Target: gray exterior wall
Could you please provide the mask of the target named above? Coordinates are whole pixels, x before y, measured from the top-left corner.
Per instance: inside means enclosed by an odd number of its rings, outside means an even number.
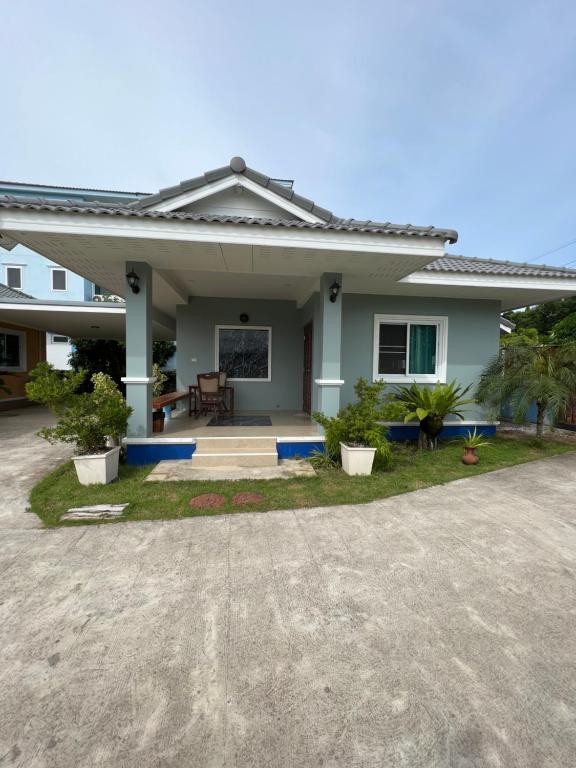
[[[238,318],[243,311],[251,317],[248,325],[272,326],[272,382],[239,382],[235,384],[236,408],[243,410],[302,410],[303,327],[310,321],[314,323],[313,346],[313,378],[319,378],[321,369],[320,316],[319,294],[314,294],[300,310],[290,301],[241,300],[218,298],[193,298],[187,306],[177,308],[177,364],[179,389],[196,382],[196,374],[214,369],[215,325],[240,325]],[[373,323],[375,314],[448,315],[448,381],[456,379],[463,384],[475,383],[487,361],[498,351],[500,303],[496,301],[343,294],[342,299],[342,356],[341,377],[346,381],[341,390],[341,406],[354,400],[353,386],[359,375],[371,380],[373,363]],[[466,412],[466,418],[485,418],[480,409],[470,406]],[[318,410],[318,385],[312,384],[312,410]]]
[[[176,357],[178,388],[185,389],[190,384],[196,384],[196,374],[215,370],[215,325],[244,325],[238,321],[241,313],[247,313],[251,319],[244,326],[272,326],[272,369],[270,382],[234,382],[235,398],[235,408],[243,410],[302,410],[303,341],[301,315],[294,301],[285,301],[197,297],[190,299],[189,304],[177,307],[177,352]]]
[[[345,381],[341,393],[341,405],[354,400],[353,386],[359,375],[371,380],[373,371],[373,327],[375,314],[443,315],[448,317],[448,346],[447,381],[457,380],[463,384],[476,383],[486,363],[499,350],[499,330],[500,302],[478,300],[344,294],[343,299],[342,342],[342,377]],[[468,418],[485,418],[479,407],[469,406],[464,415]]]

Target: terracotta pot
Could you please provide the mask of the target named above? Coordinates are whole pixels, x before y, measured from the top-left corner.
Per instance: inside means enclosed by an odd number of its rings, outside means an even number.
[[[462,462],[467,465],[476,465],[479,461],[479,457],[476,452],[476,448],[466,447],[464,449],[464,454],[462,458]]]

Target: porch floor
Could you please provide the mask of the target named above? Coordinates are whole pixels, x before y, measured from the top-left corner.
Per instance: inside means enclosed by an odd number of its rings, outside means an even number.
[[[289,437],[296,437],[319,436],[319,426],[311,419],[309,415],[302,412],[284,411],[235,411],[235,416],[268,416],[271,421],[271,426],[243,426],[211,427],[207,426],[213,415],[201,416],[197,418],[188,416],[187,410],[172,411],[172,418],[166,419],[163,433],[155,433],[155,438],[218,437]]]

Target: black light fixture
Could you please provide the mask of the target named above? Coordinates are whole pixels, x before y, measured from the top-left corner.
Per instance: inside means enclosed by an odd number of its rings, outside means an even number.
[[[335,303],[340,291],[341,285],[336,281],[334,281],[329,288],[329,299],[331,303]]]
[[[139,281],[139,276],[132,270],[126,274],[126,278],[129,286],[134,294],[138,294],[140,292]]]

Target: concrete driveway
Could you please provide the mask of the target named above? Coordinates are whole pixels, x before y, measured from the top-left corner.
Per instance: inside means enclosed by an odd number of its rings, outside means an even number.
[[[134,768],[354,767],[565,768],[576,765],[576,456],[568,455],[363,506],[211,517],[161,523],[137,523],[45,531],[29,527],[21,499],[36,473],[38,442],[29,437],[10,458],[15,499],[2,492],[4,526],[0,532],[0,766],[35,768]]]

